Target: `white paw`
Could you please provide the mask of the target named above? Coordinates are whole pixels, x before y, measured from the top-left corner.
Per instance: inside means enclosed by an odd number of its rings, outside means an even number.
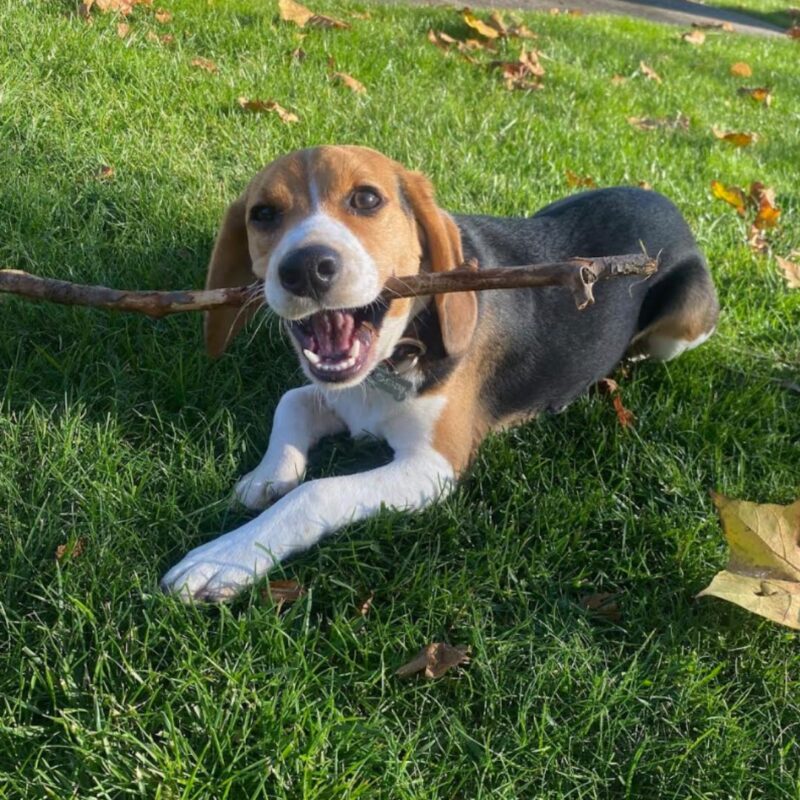
[[[273,476],[253,470],[238,481],[234,489],[235,496],[245,507],[255,510],[263,509],[282,496],[298,486],[300,480],[276,480]]]
[[[177,595],[185,602],[195,601],[220,602],[232,599],[257,579],[267,573],[277,562],[264,547],[258,545],[251,535],[231,532],[191,551],[161,579],[161,586],[164,591]]]

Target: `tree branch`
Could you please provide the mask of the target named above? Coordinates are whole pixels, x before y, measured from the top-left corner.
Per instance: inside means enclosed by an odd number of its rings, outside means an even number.
[[[650,258],[645,253],[591,258],[575,258],[567,261],[477,270],[474,264],[446,272],[422,273],[405,277],[389,277],[381,296],[385,300],[443,293],[552,286],[564,286],[571,290],[578,308],[583,309],[594,302],[593,286],[598,280],[626,275],[650,276],[658,270],[658,258]],[[37,300],[57,303],[139,313],[155,318],[181,312],[202,311],[225,307],[239,307],[251,303],[259,305],[263,303],[262,285],[258,281],[248,286],[207,290],[161,291],[118,290],[105,287],[77,284],[50,278],[44,278],[14,269],[0,270],[0,292]]]

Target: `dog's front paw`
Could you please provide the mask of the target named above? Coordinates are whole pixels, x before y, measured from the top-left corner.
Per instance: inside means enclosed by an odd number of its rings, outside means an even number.
[[[166,592],[177,595],[186,602],[196,601],[221,602],[232,599],[244,589],[269,571],[277,562],[265,548],[259,546],[248,536],[234,532],[218,538],[190,552],[161,579],[161,588]]]
[[[298,486],[300,480],[278,480],[271,476],[257,470],[253,470],[238,481],[234,489],[234,493],[238,501],[249,509],[256,510],[264,509],[276,500]]]

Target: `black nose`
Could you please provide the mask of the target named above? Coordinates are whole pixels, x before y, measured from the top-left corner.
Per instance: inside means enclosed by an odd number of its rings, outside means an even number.
[[[319,297],[331,288],[341,270],[341,263],[339,254],[331,248],[323,245],[315,245],[298,249],[289,253],[278,267],[279,278],[282,286],[288,291],[298,296],[310,296]]]

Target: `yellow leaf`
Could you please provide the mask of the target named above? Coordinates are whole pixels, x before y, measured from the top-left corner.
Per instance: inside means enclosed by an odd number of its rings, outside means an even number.
[[[762,199],[759,205],[758,212],[753,222],[754,227],[760,230],[768,229],[776,227],[781,213],[780,209],[772,205],[767,201]]]
[[[736,62],[730,66],[730,74],[736,77],[742,77],[744,78],[752,76],[752,68],[745,62]]]
[[[640,61],[640,65],[639,66],[641,71],[647,78],[661,84],[662,80],[661,77],[648,65],[644,61]]]
[[[237,101],[240,107],[244,110],[256,113],[274,113],[286,124],[295,123],[299,122],[299,117],[295,114],[288,111],[273,100],[251,100],[241,95]]]
[[[718,139],[725,141],[737,148],[745,147],[757,141],[759,137],[754,133],[732,132],[727,132],[721,131],[715,128],[712,128],[713,135]]]
[[[682,34],[681,39],[685,42],[697,46],[701,45],[705,42],[706,36],[701,30],[696,29],[692,31]]]
[[[595,188],[597,185],[595,181],[590,177],[583,177],[566,168],[565,173],[568,187],[580,187]]]
[[[353,77],[345,73],[339,72],[334,72],[331,77],[348,88],[353,92],[359,94],[366,94],[367,92],[366,87],[359,81]]]
[[[745,212],[746,200],[743,190],[738,187],[732,186],[725,186],[720,181],[714,180],[710,183],[713,196],[726,202],[735,208],[740,215],[744,216]]]
[[[778,256],[776,256],[776,260],[783,273],[784,278],[787,284],[789,289],[800,289],[800,264]]]
[[[470,9],[466,8],[462,10],[462,18],[466,24],[472,28],[481,35],[489,39],[493,39],[497,38],[501,35],[498,30],[490,26],[474,15]]]
[[[763,504],[731,499],[713,492],[712,498],[721,516],[724,533],[730,549],[729,561],[726,570],[719,573],[708,587],[697,596],[713,595],[737,604],[764,617],[796,629],[800,629],[800,499],[791,505]]]
[[[698,593],[696,597],[712,596],[725,600],[768,619],[796,630],[800,630],[800,582],[766,579],[731,573],[726,570],[717,574],[707,588]]]
[[[747,87],[742,87],[737,90],[737,94],[751,97],[755,102],[763,104],[768,107],[770,106],[772,97],[771,90],[767,87],[757,87],[753,88]]]
[[[291,22],[301,27],[309,26],[345,29],[351,28],[349,24],[325,15],[317,14],[301,4],[291,0],[279,0],[278,6],[281,18],[286,21]]]

